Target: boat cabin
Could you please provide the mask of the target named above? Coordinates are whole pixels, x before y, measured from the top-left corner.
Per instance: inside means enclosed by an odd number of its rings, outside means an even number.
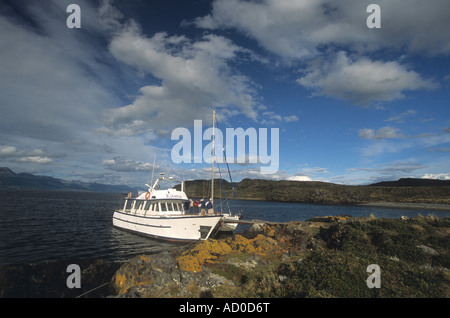
[[[189,201],[187,200],[170,199],[166,200],[156,199],[151,199],[127,198],[124,205],[123,210],[124,213],[130,213],[130,214],[146,216],[151,215],[178,215],[185,214],[189,209]]]

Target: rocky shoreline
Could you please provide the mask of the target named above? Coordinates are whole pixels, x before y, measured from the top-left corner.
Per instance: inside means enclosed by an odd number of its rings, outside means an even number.
[[[193,244],[174,251],[155,255],[141,255],[122,265],[111,280],[111,287],[114,292],[113,297],[195,297],[245,298],[274,297],[444,297],[450,297],[450,218],[421,217],[401,220],[366,218],[354,218],[347,216],[331,216],[311,219],[305,222],[293,222],[278,225],[256,224],[242,235],[238,234],[222,239],[214,239]],[[366,282],[368,278],[367,267],[371,264],[378,264],[383,272],[382,288],[369,288]]]
[[[304,222],[291,222],[283,224],[271,224],[257,223],[241,234],[183,245],[162,253],[137,256],[123,263],[96,261],[82,266],[83,289],[67,289],[65,265],[60,263],[8,267],[1,270],[0,279],[0,297],[56,297],[71,298],[80,296],[88,298],[108,297],[113,298],[200,298],[204,297],[227,298],[293,298],[352,297],[361,298],[450,297],[450,218],[423,217],[396,219],[356,218],[349,216],[329,216],[313,218]],[[367,282],[369,275],[367,268],[371,263],[381,267],[381,288],[369,288]]]

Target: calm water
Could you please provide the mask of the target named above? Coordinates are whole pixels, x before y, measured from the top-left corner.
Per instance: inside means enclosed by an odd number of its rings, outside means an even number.
[[[179,245],[146,238],[117,229],[112,226],[112,217],[114,209],[122,205],[123,199],[121,194],[81,192],[0,191],[0,265],[8,264],[37,263],[45,261],[64,260],[83,261],[101,259],[112,261],[122,261],[142,253],[156,253]],[[397,218],[403,215],[414,217],[419,213],[423,215],[433,214],[439,217],[450,216],[450,211],[441,211],[386,209],[369,207],[325,206],[302,204],[255,201],[230,201],[230,208],[243,211],[244,219],[259,219],[271,221],[303,221],[314,216],[347,214],[354,216],[368,216],[373,213],[377,218]],[[243,226],[239,226],[237,231],[242,231]]]

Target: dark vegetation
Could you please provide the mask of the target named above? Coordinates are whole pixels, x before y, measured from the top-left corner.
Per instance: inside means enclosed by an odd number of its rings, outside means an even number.
[[[397,181],[385,182],[364,186],[354,186],[312,181],[279,181],[256,179],[244,179],[234,185],[237,199],[290,202],[324,204],[341,204],[348,205],[375,202],[427,203],[450,204],[450,180],[410,179],[401,179]],[[189,197],[210,197],[211,180],[195,180],[185,182],[185,189]],[[234,198],[231,184],[226,181],[215,180],[215,197],[221,197]]]
[[[224,288],[216,295],[224,296],[219,293],[226,291],[226,295],[237,293],[242,297],[349,297],[366,298],[379,297],[388,298],[421,297],[450,297],[450,218],[440,219],[432,217],[419,217],[407,220],[381,219],[354,219],[347,222],[334,222],[329,226],[321,226],[317,234],[309,231],[289,229],[289,235],[298,241],[289,251],[289,256],[274,258],[250,270],[231,268],[229,275],[238,283],[232,288]],[[369,264],[378,264],[381,269],[381,288],[368,288],[366,282],[369,275],[366,270]],[[228,271],[221,266],[222,274]],[[311,240],[316,241],[311,246]]]

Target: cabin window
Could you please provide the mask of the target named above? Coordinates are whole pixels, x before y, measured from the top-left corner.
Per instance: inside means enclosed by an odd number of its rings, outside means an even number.
[[[144,210],[149,210],[151,206],[151,202],[150,201],[146,201],[144,206]]]
[[[153,210],[155,212],[159,212],[159,207],[158,203],[154,203],[156,204],[152,204],[154,205]]]
[[[167,206],[166,203],[160,203],[161,207],[161,211],[164,212],[168,211],[167,210]]]
[[[179,207],[178,203],[173,203],[174,211],[179,211]]]
[[[125,209],[126,210],[130,210],[132,208],[134,201],[135,200],[126,200]]]
[[[140,200],[138,201],[137,199],[135,207],[138,211],[138,209],[140,210],[142,209],[145,202]]]

